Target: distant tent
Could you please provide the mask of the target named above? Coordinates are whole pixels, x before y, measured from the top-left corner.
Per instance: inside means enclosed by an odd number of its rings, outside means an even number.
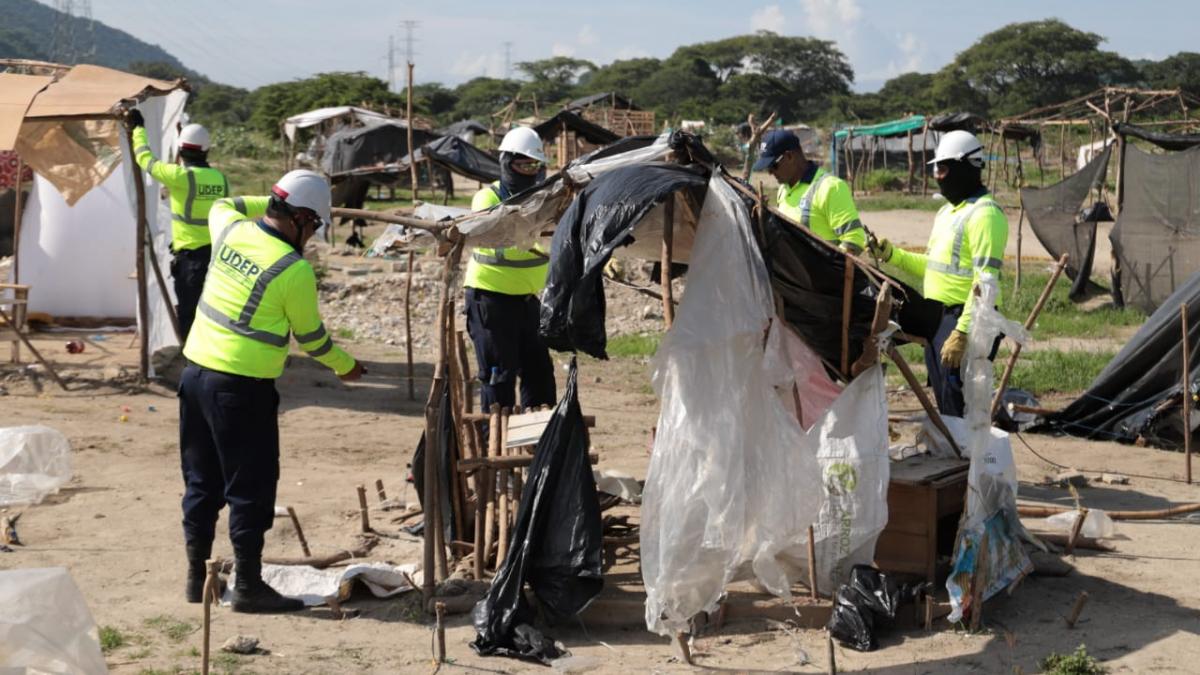
[[[925,154],[930,153],[936,148],[937,134],[924,132],[926,119],[923,115],[913,115],[908,117],[872,125],[846,127],[835,132],[832,137],[830,149],[830,167],[834,174],[844,178],[855,168],[847,165],[847,160],[872,168],[907,169],[910,147],[914,155],[914,164],[919,164]]]
[[[379,172],[395,174],[397,162],[408,154],[408,127],[402,123],[387,122],[365,127],[354,127],[344,128],[328,137],[321,160],[321,169],[331,177],[349,174],[361,175]],[[421,129],[412,129],[413,141],[418,147],[436,138],[432,132]]]
[[[413,157],[419,163],[427,159],[448,170],[481,182],[492,182],[500,179],[500,168],[498,158],[476,147],[456,136],[444,136],[417,148],[413,155],[407,155],[399,161],[400,170],[406,170]]]

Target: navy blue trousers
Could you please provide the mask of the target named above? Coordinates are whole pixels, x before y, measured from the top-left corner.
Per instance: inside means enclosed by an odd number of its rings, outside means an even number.
[[[467,287],[465,291],[465,305],[468,331],[475,348],[480,384],[481,411],[488,411],[493,403],[510,408],[516,405],[516,390],[519,379],[522,406],[526,408],[543,405],[555,405],[557,401],[553,362],[546,347],[538,335],[540,305],[535,295],[514,296]]]
[[[925,349],[925,360],[929,383],[933,391],[939,412],[943,415],[965,417],[965,402],[960,368],[948,369],[941,364],[941,352],[944,344],[956,326],[963,310],[963,305],[946,306],[934,338]],[[994,360],[1003,336],[998,336],[989,355],[989,360]]]
[[[190,545],[211,545],[219,512],[224,505],[229,504],[229,531],[235,555],[256,560],[262,554],[265,532],[272,527],[279,470],[278,395],[273,381],[236,376],[189,364],[183,372],[178,393],[180,404],[180,449],[185,491],[182,503],[185,541]]]
[[[170,269],[177,301],[176,309],[182,335],[185,341],[193,324],[197,306],[201,296],[211,256],[211,245],[195,249],[175,252]]]

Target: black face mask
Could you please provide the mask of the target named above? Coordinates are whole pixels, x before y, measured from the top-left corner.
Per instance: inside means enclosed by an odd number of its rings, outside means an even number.
[[[963,161],[949,161],[944,163],[948,170],[944,178],[937,179],[939,191],[951,204],[958,205],[983,187],[981,180],[981,169]]]
[[[185,166],[206,168],[210,166],[207,161],[207,151],[187,149],[186,148],[179,151],[179,155]]]
[[[526,175],[515,171],[512,167],[512,161],[522,156],[513,153],[505,152],[500,155],[501,183],[510,196],[523,191],[543,181],[545,177],[545,170],[544,166],[536,175]]]

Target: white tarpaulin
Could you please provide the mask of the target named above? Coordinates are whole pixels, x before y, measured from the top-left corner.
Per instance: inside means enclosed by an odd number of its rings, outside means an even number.
[[[775,318],[768,274],[752,235],[748,211],[731,187],[720,176],[711,179],[692,250],[688,284],[676,318],[654,358],[654,385],[662,402],[654,449],[643,495],[641,538],[643,578],[647,592],[646,621],[648,628],[663,635],[686,629],[688,620],[700,611],[714,611],[728,583],[749,572],[762,587],[781,597],[789,597],[792,583],[801,578],[809,524],[820,523],[823,502],[822,464],[830,471],[831,488],[840,492],[830,516],[842,520],[821,530],[824,542],[847,536],[848,549],[829,546],[827,559],[856,560],[873,555],[874,536],[887,518],[880,490],[887,488],[886,415],[881,369],[868,369],[805,433],[791,405],[798,376],[790,367],[783,338],[763,339]],[[836,566],[829,563],[818,570],[828,581]]]
[[[38,504],[45,496],[56,492],[72,477],[70,442],[60,431],[44,426],[20,426],[0,429],[0,506],[27,504]]]
[[[30,673],[43,675],[94,675],[108,672],[100,647],[97,627],[82,594],[65,567],[0,571],[0,674]]]
[[[414,589],[410,583],[421,584],[421,576],[415,563],[398,566],[380,562],[354,564],[344,567],[319,569],[309,566],[263,564],[262,574],[264,581],[282,595],[302,600],[307,607],[325,605],[330,597],[340,602],[349,599],[354,581],[359,581],[377,597],[386,598]],[[232,600],[232,588],[236,580],[236,573],[231,575],[222,603],[228,605]]]
[[[317,109],[298,114],[286,119],[284,123],[284,132],[289,140],[294,141],[296,132],[299,129],[314,126],[328,120],[344,116],[351,117],[365,124],[376,124],[387,122],[398,124],[404,124],[404,120],[399,120],[380,113],[361,108],[350,106],[337,106]]]

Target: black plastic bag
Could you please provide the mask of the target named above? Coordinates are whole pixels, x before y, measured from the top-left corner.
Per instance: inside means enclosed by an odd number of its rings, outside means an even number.
[[[506,556],[486,595],[474,608],[474,625],[478,634],[471,646],[481,655],[506,655],[548,663],[562,655],[553,642],[532,626],[535,613],[525,598],[524,586],[527,581],[549,619],[574,617],[602,591],[602,528],[598,496],[588,456],[589,440],[578,399],[576,363],[573,358],[565,392],[538,443],[521,498],[520,507]]]
[[[894,619],[903,594],[891,577],[868,565],[856,565],[852,569],[849,583],[840,585],[835,594],[835,605],[827,627],[831,635],[847,646],[860,651],[871,651],[877,648],[877,626]]]

